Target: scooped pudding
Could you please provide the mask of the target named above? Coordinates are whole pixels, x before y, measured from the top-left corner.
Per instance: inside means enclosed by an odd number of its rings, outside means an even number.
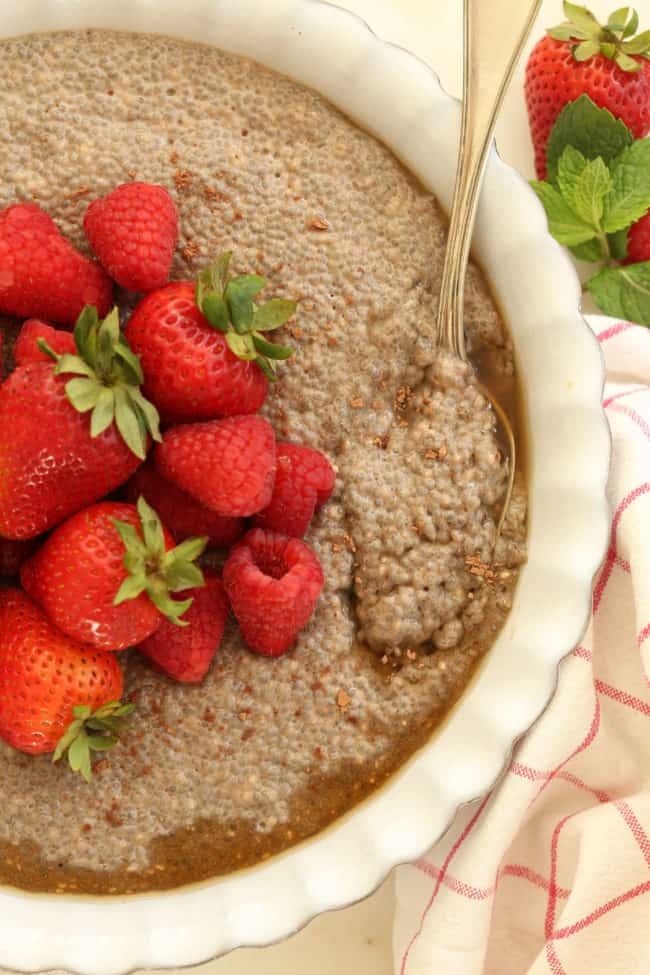
[[[33,890],[121,893],[177,886],[253,864],[319,831],[374,790],[422,745],[460,695],[504,624],[526,549],[526,492],[520,470],[501,534],[496,535],[509,477],[508,458],[481,382],[493,391],[517,428],[518,389],[511,342],[479,268],[469,267],[466,308],[469,366],[436,349],[432,334],[446,238],[446,220],[436,201],[387,150],[316,94],[241,57],[163,37],[90,31],[28,36],[0,43],[4,78],[0,118],[10,136],[0,149],[0,207],[28,201],[43,209],[82,256],[99,256],[107,275],[126,285],[115,290],[129,353],[114,320],[111,368],[132,391],[138,353],[144,393],[161,412],[163,439],[139,467],[157,432],[140,404],[140,428],[120,422],[121,392],[101,436],[124,426],[127,452],[89,508],[75,502],[83,477],[34,529],[24,586],[54,626],[64,628],[76,581],[43,595],[43,561],[67,537],[133,518],[132,503],[143,493],[171,533],[150,540],[171,579],[197,580],[197,558],[209,580],[193,611],[210,622],[209,637],[219,648],[202,680],[188,663],[183,684],[170,679],[157,666],[177,637],[161,627],[140,644],[124,630],[118,658],[124,668],[124,710],[105,717],[125,724],[115,748],[94,757],[91,782],[45,754],[33,756],[0,742],[3,809],[0,819],[0,882]],[[189,407],[181,389],[198,375],[182,355],[156,386],[157,370],[172,344],[173,316],[148,340],[140,325],[160,294],[138,273],[128,278],[104,256],[87,212],[91,203],[129,182],[161,186],[178,210],[178,240],[167,286],[195,315],[193,282],[220,256],[232,253],[229,273],[250,283],[256,275],[266,281],[262,296],[284,311],[269,352],[264,331],[245,362],[248,407],[223,406],[222,389],[209,373]],[[317,480],[309,515],[281,553],[304,571],[309,597],[295,632],[268,650],[269,628],[245,624],[248,567],[236,548],[244,537],[257,553],[273,525],[258,512],[280,491],[280,470],[298,448],[314,459]],[[274,463],[254,457],[240,482],[225,446],[218,471],[205,460],[225,427],[244,444],[274,439]],[[175,530],[187,514],[180,490],[204,506],[207,549],[184,547]],[[14,340],[29,313],[17,304],[3,321],[5,374],[21,359]],[[106,300],[97,263],[79,260],[86,306]],[[131,523],[119,531],[133,564],[146,561]],[[76,395],[97,407],[99,393],[78,364]],[[75,350],[53,335],[47,346],[58,368]],[[151,492],[162,474],[176,485],[158,507]],[[137,597],[170,609],[157,587],[143,585]],[[244,353],[253,346],[235,326],[228,344]],[[203,310],[220,328],[222,309],[204,297]],[[265,548],[266,574],[277,579],[282,571]],[[0,303],[7,284],[0,245]],[[231,506],[227,525],[218,502],[223,495]],[[45,352],[33,375],[48,369]],[[96,640],[90,631],[65,638]]]

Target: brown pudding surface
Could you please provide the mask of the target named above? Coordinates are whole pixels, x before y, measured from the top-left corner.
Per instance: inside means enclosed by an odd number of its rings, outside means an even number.
[[[388,151],[316,94],[251,62],[204,46],[153,36],[90,31],[29,36],[0,43],[4,82],[0,98],[0,204],[36,199],[83,250],[82,217],[89,200],[132,178],[166,185],[178,203],[182,237],[172,276],[186,279],[221,252],[233,249],[233,272],[254,271],[268,278],[267,294],[300,299],[299,312],[282,337],[296,348],[263,408],[279,436],[325,450],[339,473],[335,495],[315,519],[306,539],[322,562],[326,584],[315,614],[291,652],[275,661],[248,652],[232,623],[207,679],[198,688],[172,684],[132,652],[127,663],[127,692],[137,705],[129,733],[96,767],[92,785],[45,757],[29,758],[0,743],[0,882],[34,890],[128,892],[185,884],[256,862],[316,832],[370,793],[427,739],[496,637],[508,610],[525,548],[525,493],[521,477],[495,553],[495,530],[507,476],[491,409],[475,386],[473,369],[434,349],[431,338],[447,223],[435,200]],[[473,265],[467,281],[467,322],[470,353],[506,404],[518,399],[511,343],[479,270]]]

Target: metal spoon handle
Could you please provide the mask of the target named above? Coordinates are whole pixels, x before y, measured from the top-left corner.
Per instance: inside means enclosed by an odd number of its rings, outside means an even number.
[[[543,0],[464,0],[464,64],[462,118],[458,165],[438,311],[437,326],[438,344],[452,351],[460,358],[466,359],[463,315],[464,283],[479,192],[498,113],[514,70],[541,4]]]

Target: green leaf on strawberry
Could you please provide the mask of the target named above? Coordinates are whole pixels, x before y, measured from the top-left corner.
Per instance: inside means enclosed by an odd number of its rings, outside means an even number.
[[[289,300],[276,298],[266,302],[255,310],[254,321],[254,328],[256,332],[271,331],[281,326],[287,322],[295,312],[296,308],[296,303]]]
[[[257,356],[252,335],[248,334],[239,334],[233,331],[226,333],[226,341],[231,351],[239,358],[243,360],[255,360]]]
[[[91,755],[92,751],[107,751],[116,744],[127,723],[125,719],[132,713],[134,706],[130,703],[111,701],[92,711],[89,705],[81,705],[73,708],[74,718],[57,744],[51,760],[57,763],[67,752],[69,764],[73,771],[79,771],[88,783],[92,780]]]
[[[563,7],[566,21],[548,31],[549,36],[559,41],[576,41],[571,50],[576,61],[585,61],[599,54],[612,61],[625,72],[634,73],[641,70],[641,64],[630,55],[648,56],[650,48],[650,32],[646,31],[634,37],[639,25],[639,17],[635,10],[628,7],[619,8],[611,15],[606,25],[601,25],[592,13],[584,7],[564,0]]]
[[[73,407],[80,413],[91,412],[90,436],[99,437],[114,421],[121,436],[131,451],[141,459],[145,459],[149,437],[160,442],[159,417],[156,408],[141,394],[140,387],[144,379],[139,359],[131,350],[120,329],[118,310],[114,308],[104,320],[100,320],[94,307],[86,306],[75,323],[74,336],[77,355],[55,353],[42,338],[38,342],[39,348],[55,361],[55,374],[72,374],[76,377],[65,383],[66,396]]]
[[[179,626],[189,625],[181,618],[192,603],[192,599],[182,600],[171,599],[170,594],[204,585],[204,577],[199,567],[194,564],[207,545],[208,537],[189,538],[173,548],[167,550],[162,525],[157,514],[144,498],[140,496],[137,505],[142,537],[133,525],[117,519],[112,520],[126,549],[123,562],[127,575],[114,598],[114,606],[146,593],[157,608],[169,621]]]
[[[277,345],[266,340],[260,333],[274,330],[285,324],[295,314],[297,303],[286,299],[272,299],[258,306],[253,301],[265,286],[266,280],[259,275],[247,274],[229,277],[231,253],[227,253],[219,257],[215,263],[201,272],[197,279],[195,295],[197,305],[211,326],[224,334],[229,348],[239,359],[254,361],[271,381],[276,380],[276,361],[288,358],[293,353],[289,347]]]

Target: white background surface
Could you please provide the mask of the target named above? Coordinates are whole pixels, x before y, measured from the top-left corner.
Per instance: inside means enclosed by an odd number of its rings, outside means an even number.
[[[226,957],[192,970],[198,975],[324,975],[387,975],[392,972],[391,941],[392,909],[392,882],[390,877],[378,892],[359,905],[319,917],[301,932],[283,943],[265,949],[240,949]],[[362,16],[379,35],[412,51],[432,66],[449,92],[458,96],[461,77],[461,22],[462,0],[339,0],[339,5],[347,7]],[[497,129],[497,139],[502,156],[528,176],[533,176],[531,147],[529,141],[522,86],[523,60],[508,95]],[[562,20],[561,0],[546,0],[529,46],[542,34],[544,28]],[[650,28],[650,0],[637,0],[634,4],[641,16],[641,29]],[[598,15],[608,15],[617,4],[603,0],[591,0],[590,5]],[[483,0],[490,5],[498,0]]]

